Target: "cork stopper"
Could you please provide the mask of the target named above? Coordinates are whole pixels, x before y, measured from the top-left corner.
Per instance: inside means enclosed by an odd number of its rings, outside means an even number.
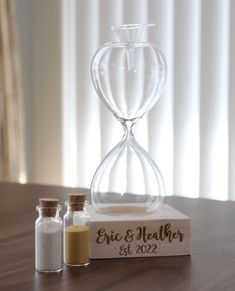
[[[43,217],[54,217],[56,214],[57,209],[59,201],[58,199],[50,198],[39,198],[39,205],[41,209]]]
[[[41,207],[57,207],[58,205],[59,200],[58,199],[50,198],[39,198],[39,203]]]
[[[68,199],[68,203],[71,208],[71,210],[76,211],[81,211],[83,210],[86,199],[86,194],[82,193],[68,193],[67,195]]]

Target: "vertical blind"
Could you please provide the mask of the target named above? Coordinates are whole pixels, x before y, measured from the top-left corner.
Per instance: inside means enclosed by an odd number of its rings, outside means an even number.
[[[121,138],[122,134],[121,126],[99,99],[93,88],[90,76],[90,65],[93,54],[103,43],[113,40],[110,26],[123,23],[156,23],[156,28],[151,30],[146,37],[157,45],[165,56],[168,67],[168,76],[164,92],[155,106],[139,123],[136,128],[137,138],[142,146],[149,151],[161,170],[165,179],[167,196],[173,194],[191,197],[205,197],[223,200],[235,198],[235,79],[235,14],[235,3],[231,0],[147,0],[88,0],[84,1],[68,0],[51,1],[49,9],[53,9],[53,5],[59,5],[57,20],[60,24],[60,34],[56,39],[60,53],[61,85],[61,123],[61,139],[55,142],[61,144],[60,156],[62,173],[56,183],[89,187],[94,172],[101,160]],[[38,13],[39,9],[34,9],[34,13]],[[54,20],[48,18],[49,23]]]

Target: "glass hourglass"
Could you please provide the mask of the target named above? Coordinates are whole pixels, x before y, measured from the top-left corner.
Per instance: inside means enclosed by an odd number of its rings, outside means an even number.
[[[113,26],[112,30],[118,38],[118,42],[107,43],[97,51],[93,58],[91,66],[91,73],[93,84],[99,96],[108,108],[121,123],[123,127],[124,133],[121,140],[103,160],[97,169],[93,177],[91,184],[91,192],[92,204],[97,212],[110,215],[135,214],[145,214],[160,208],[163,202],[164,184],[162,174],[152,158],[140,145],[135,138],[133,130],[138,120],[142,118],[144,114],[150,110],[158,99],[162,91],[166,78],[166,63],[163,54],[152,44],[148,42],[141,42],[141,35],[143,30],[155,24],[122,24],[124,25]]]

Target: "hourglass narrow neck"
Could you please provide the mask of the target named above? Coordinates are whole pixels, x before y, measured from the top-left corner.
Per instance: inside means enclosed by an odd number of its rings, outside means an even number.
[[[124,131],[123,139],[127,139],[129,137],[133,138],[134,136],[133,132],[134,124],[136,124],[132,121],[123,121],[122,124]]]

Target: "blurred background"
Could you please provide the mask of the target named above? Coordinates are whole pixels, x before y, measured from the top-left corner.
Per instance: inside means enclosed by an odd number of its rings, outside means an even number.
[[[126,23],[156,23],[156,28],[150,30],[146,38],[157,45],[165,56],[168,67],[168,76],[164,92],[155,106],[139,123],[136,128],[137,140],[152,156],[162,172],[166,182],[166,195],[178,195],[192,197],[204,197],[222,200],[235,199],[235,25],[235,2],[231,0],[99,0],[0,0],[0,25],[1,29],[0,54],[1,110],[0,163],[0,180],[47,184],[89,187],[93,174],[101,160],[122,138],[122,127],[100,100],[93,88],[90,76],[90,63],[95,52],[103,43],[114,40],[110,29],[112,25]]]

